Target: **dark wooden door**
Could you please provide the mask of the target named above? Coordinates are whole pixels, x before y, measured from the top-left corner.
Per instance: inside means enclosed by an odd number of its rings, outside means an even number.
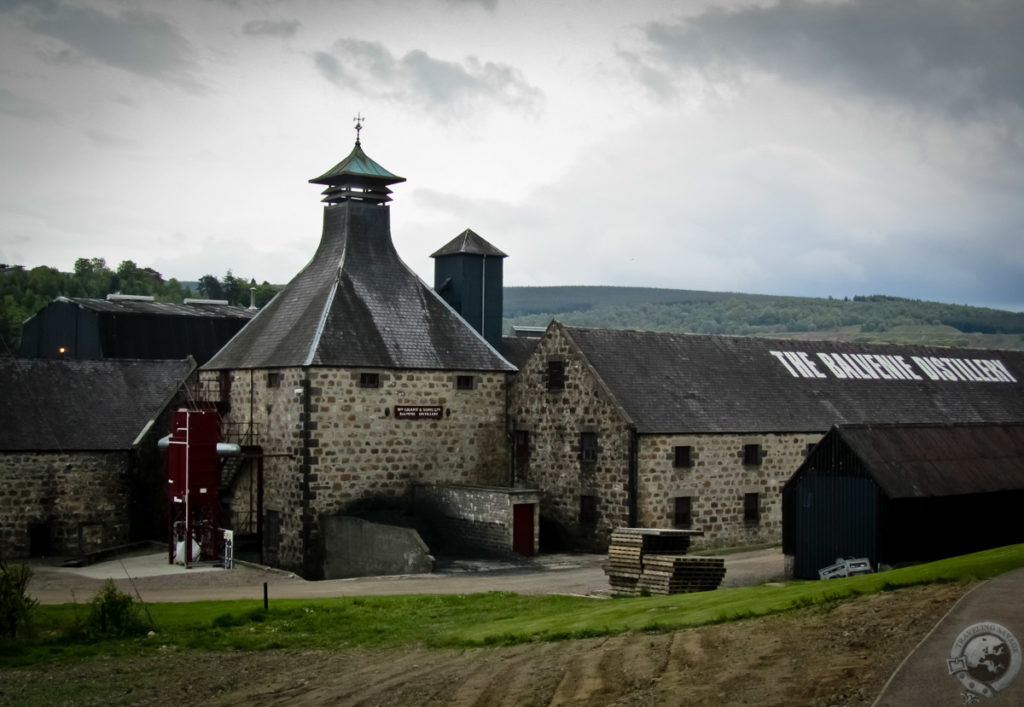
[[[532,556],[534,552],[534,504],[513,504],[513,551],[519,555]]]

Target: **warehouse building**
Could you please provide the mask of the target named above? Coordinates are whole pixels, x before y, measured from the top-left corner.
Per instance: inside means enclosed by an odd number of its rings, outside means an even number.
[[[1024,352],[871,345],[577,328],[553,322],[513,381],[509,413],[513,434],[514,484],[540,490],[542,546],[605,550],[611,530],[620,526],[701,528],[703,546],[740,546],[781,541],[783,528],[782,488],[833,425],[1024,423]]]
[[[957,424],[949,425],[845,425],[834,427],[818,444],[783,489],[784,552],[793,558],[793,573],[799,578],[818,579],[818,570],[841,558],[867,558],[872,566],[933,559],[1024,541],[1024,527],[1018,515],[1024,504],[1024,424]]]
[[[154,301],[152,296],[112,294],[103,299],[58,297],[23,323],[20,356],[28,358],[72,359],[183,359],[190,356],[199,364],[204,363],[249,322],[256,310],[231,305],[221,300],[187,299],[181,304]]]

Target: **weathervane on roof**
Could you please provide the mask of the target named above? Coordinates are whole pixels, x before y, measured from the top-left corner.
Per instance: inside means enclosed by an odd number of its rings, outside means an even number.
[[[357,134],[356,145],[359,146],[360,144],[360,133],[362,129],[362,121],[366,119],[357,112],[357,115],[353,119],[356,124],[355,129]]]

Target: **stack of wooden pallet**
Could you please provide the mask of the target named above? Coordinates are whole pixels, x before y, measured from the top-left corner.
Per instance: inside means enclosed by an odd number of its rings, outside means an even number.
[[[655,554],[643,556],[643,571],[637,582],[637,591],[641,593],[645,590],[652,594],[669,594],[712,590],[718,587],[725,575],[724,558],[704,557],[685,557]]]
[[[608,558],[604,568],[613,592],[617,594],[637,595],[643,593],[666,594],[716,589],[725,574],[724,558],[686,557],[692,536],[701,536],[703,531],[666,529],[620,528],[612,532]]]

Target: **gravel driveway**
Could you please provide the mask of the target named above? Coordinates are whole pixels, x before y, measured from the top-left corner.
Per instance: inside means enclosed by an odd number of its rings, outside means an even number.
[[[515,561],[486,561],[441,558],[434,574],[307,581],[293,574],[243,562],[231,570],[211,567],[185,568],[167,564],[166,552],[147,552],[79,568],[62,567],[43,561],[32,562],[34,574],[28,592],[43,604],[88,602],[108,578],[113,579],[120,590],[139,596],[146,602],[180,602],[204,600],[262,599],[265,582],[270,598],[293,598],[401,594],[450,594],[504,591],[526,594],[560,594],[603,597],[610,595],[608,580],[600,566],[607,557],[593,554],[551,554]],[[778,548],[725,555],[727,573],[721,586],[739,586],[780,579],[784,572],[784,557]]]

